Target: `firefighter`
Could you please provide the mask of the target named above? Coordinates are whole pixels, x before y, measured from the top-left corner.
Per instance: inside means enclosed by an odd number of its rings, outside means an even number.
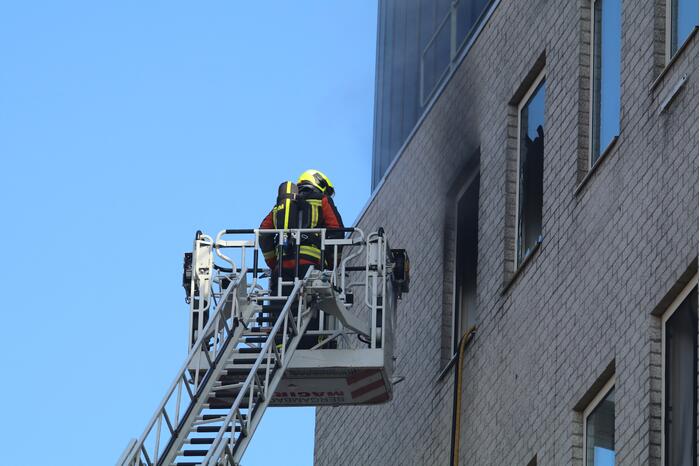
[[[276,204],[260,225],[261,229],[325,228],[331,230],[326,233],[326,239],[340,238],[344,237],[342,219],[333,202],[334,186],[324,174],[317,170],[307,170],[300,176],[296,185],[290,182],[283,183],[280,187]],[[282,234],[269,235],[261,234],[259,241],[266,263],[271,270],[271,294],[278,294],[278,281],[291,282],[296,277],[303,278],[311,266],[318,269],[322,268],[321,260],[323,255],[326,268],[333,268],[333,248],[328,247],[321,255],[321,236],[316,233],[302,233],[299,248],[299,264],[296,263],[297,246],[289,237]],[[299,343],[298,349],[310,349],[322,340],[321,335],[317,339],[310,335],[304,335]],[[312,316],[308,329],[319,330],[319,316]],[[269,308],[274,319],[280,310],[274,303]],[[282,295],[288,295],[292,289],[292,285],[286,285],[282,287]],[[331,342],[326,347],[335,348],[336,342]]]
[[[335,192],[334,187],[328,177],[318,170],[307,170],[299,177],[296,186],[288,181],[281,186],[276,205],[261,223],[260,229],[326,228],[331,230],[344,228],[342,219],[332,199]],[[297,271],[296,256],[296,248],[280,245],[280,235],[261,235],[260,244],[266,263],[272,272],[272,277],[276,279],[281,274],[285,281],[293,279]],[[299,248],[299,277],[303,278],[310,265],[321,269],[321,239],[319,234],[302,233]],[[324,268],[331,268],[333,263],[332,248],[326,248]],[[344,237],[343,231],[329,231],[326,237],[331,239]]]

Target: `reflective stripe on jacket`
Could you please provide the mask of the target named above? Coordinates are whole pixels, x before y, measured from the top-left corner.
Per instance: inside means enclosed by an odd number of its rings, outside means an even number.
[[[344,228],[342,219],[332,199],[316,190],[302,189],[299,194],[299,201],[302,220],[301,224],[302,228],[316,228],[339,229]],[[319,234],[313,234],[303,233],[300,248],[300,264],[310,264],[319,267],[321,258],[321,239]],[[279,260],[280,247],[278,235],[261,235],[259,242],[266,262],[270,268],[274,268]],[[260,229],[277,229],[276,214],[285,207],[276,205],[261,223]],[[294,267],[295,248],[291,247],[281,251],[284,260],[283,264],[284,268]],[[327,246],[325,254],[325,266],[333,266],[333,249]],[[340,231],[327,233],[327,238],[343,238],[344,234]]]

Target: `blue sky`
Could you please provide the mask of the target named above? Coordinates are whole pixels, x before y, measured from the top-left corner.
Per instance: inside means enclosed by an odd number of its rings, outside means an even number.
[[[2,160],[0,212],[4,265],[0,270],[3,327],[0,360],[5,376],[0,395],[2,464],[112,465],[130,439],[142,431],[186,355],[187,310],[180,281],[183,252],[190,249],[194,231],[255,227],[274,202],[277,185],[310,167],[325,170],[337,187],[336,201],[347,224],[351,224],[369,196],[377,0],[231,2],[139,1],[97,2],[0,1],[0,156]],[[287,466],[312,465],[313,409],[270,409],[243,463],[258,466],[284,461]]]

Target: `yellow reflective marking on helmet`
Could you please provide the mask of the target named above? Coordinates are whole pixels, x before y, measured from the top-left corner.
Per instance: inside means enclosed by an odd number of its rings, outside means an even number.
[[[310,169],[302,173],[297,182],[298,185],[305,182],[314,186],[320,190],[320,191],[325,192],[328,187],[335,189],[332,183],[325,174],[318,170]]]

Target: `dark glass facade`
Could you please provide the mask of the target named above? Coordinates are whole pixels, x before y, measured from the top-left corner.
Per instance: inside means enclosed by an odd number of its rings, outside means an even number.
[[[375,188],[411,132],[437,88],[447,76],[456,59],[491,1],[486,0],[379,0],[377,59],[376,71],[372,187]]]

